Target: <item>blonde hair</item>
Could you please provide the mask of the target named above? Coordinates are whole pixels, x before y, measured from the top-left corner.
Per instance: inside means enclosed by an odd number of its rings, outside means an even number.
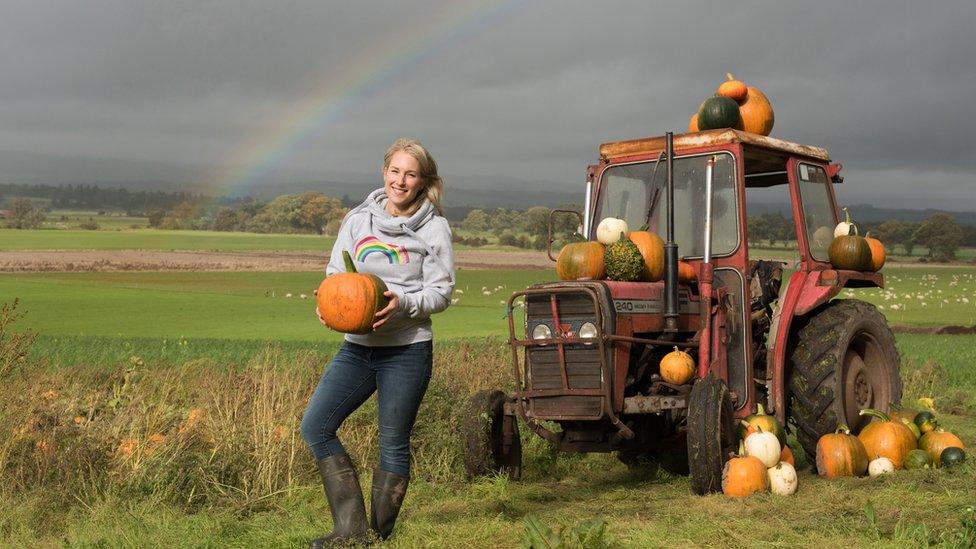
[[[409,213],[415,213],[422,203],[421,197],[426,197],[434,207],[438,214],[443,216],[443,209],[441,202],[443,195],[443,182],[438,174],[436,162],[419,140],[408,138],[398,138],[389,148],[384,156],[383,173],[388,168],[393,156],[398,152],[404,152],[416,159],[419,165],[420,177],[424,184],[423,194],[418,193],[418,197],[409,209]]]

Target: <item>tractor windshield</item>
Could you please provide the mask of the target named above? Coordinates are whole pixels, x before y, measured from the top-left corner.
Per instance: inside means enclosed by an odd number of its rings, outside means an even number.
[[[623,218],[633,231],[645,225],[662,238],[666,238],[666,165],[663,159],[659,163],[652,161],[609,167],[603,174],[596,210],[595,224],[607,217]],[[698,257],[704,254],[705,170],[707,158],[713,155],[699,155],[674,159],[675,217],[675,235],[680,257]],[[713,177],[713,227],[711,243],[713,256],[729,255],[735,251],[739,243],[737,216],[735,161],[730,153],[715,154]]]

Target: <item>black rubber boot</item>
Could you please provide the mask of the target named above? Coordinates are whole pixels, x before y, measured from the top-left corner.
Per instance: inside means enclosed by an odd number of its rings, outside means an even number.
[[[382,539],[388,538],[392,532],[399,512],[404,499],[409,481],[409,477],[396,474],[376,469],[373,474],[370,522],[371,529]]]
[[[358,477],[349,455],[341,454],[328,457],[317,461],[333,520],[334,530],[324,537],[313,539],[309,544],[309,549],[317,549],[340,544],[365,540],[367,536],[367,527],[364,500]]]

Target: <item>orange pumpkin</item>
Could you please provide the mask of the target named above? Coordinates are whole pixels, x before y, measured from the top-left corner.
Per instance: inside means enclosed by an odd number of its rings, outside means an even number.
[[[691,117],[689,121],[688,130],[689,133],[695,132],[699,132],[698,121],[698,114],[696,111]]]
[[[724,466],[722,476],[722,489],[724,494],[731,497],[746,497],[758,492],[765,492],[769,490],[769,480],[766,468],[762,461],[753,456],[740,455],[731,458]]]
[[[664,242],[657,234],[646,231],[633,231],[628,234],[628,238],[637,246],[644,260],[644,280],[654,282],[661,280],[664,274]]]
[[[604,262],[605,246],[598,241],[570,243],[564,246],[557,257],[556,269],[557,275],[561,280],[577,280],[581,279],[598,280],[605,277],[605,266]]]
[[[773,110],[766,96],[758,89],[751,86],[747,88],[747,96],[744,102],[741,102],[739,108],[745,131],[762,135],[768,136],[773,128],[774,120],[774,115]]]
[[[917,441],[911,430],[900,421],[892,421],[888,415],[882,412],[870,408],[861,410],[860,415],[871,415],[880,421],[873,421],[864,427],[858,437],[864,445],[869,462],[879,457],[885,457],[892,461],[896,469],[903,468],[905,457],[912,450],[917,448]]]
[[[695,364],[693,358],[687,353],[680,350],[675,346],[673,351],[664,356],[660,362],[659,366],[662,379],[667,382],[674,385],[683,385],[692,379],[695,374]]]
[[[332,275],[323,280],[316,293],[317,307],[326,325],[335,330],[346,333],[363,334],[371,332],[376,312],[387,306],[389,299],[384,294],[387,290],[385,283],[378,276],[368,273],[358,273],[348,252],[343,251],[346,272]]]
[[[791,449],[788,445],[783,445],[781,453],[781,461],[788,463],[793,466],[796,467],[795,459]]]
[[[727,81],[722,83],[717,90],[717,95],[731,98],[740,104],[746,101],[748,93],[748,88],[744,82],[735,79],[731,73],[726,73]]]
[[[965,449],[963,442],[955,435],[940,428],[923,434],[920,440],[920,448],[928,454],[936,465],[940,465],[942,451],[946,448],[953,447]]]
[[[877,239],[870,236],[870,231],[864,237],[870,249],[871,255],[871,271],[876,272],[880,271],[884,264],[886,259],[886,252],[883,244]]]
[[[859,438],[851,435],[848,427],[844,424],[840,424],[834,432],[822,436],[818,441],[816,449],[816,464],[819,475],[828,479],[846,476],[862,476],[866,473],[869,461],[865,447]]]
[[[690,263],[678,260],[678,281],[682,283],[689,283],[694,282],[697,278],[697,273],[694,266]]]

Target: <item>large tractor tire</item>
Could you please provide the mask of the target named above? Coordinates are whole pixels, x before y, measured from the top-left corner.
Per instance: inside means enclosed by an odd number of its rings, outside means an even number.
[[[505,392],[497,390],[485,390],[477,393],[471,397],[462,425],[464,448],[464,465],[469,478],[495,474],[505,474],[512,480],[518,480],[521,475],[522,452],[516,417],[504,415]]]
[[[789,387],[790,394],[789,415],[794,424],[796,437],[812,461],[816,453],[816,446],[820,436],[834,431],[839,423],[845,423],[856,433],[870,418],[859,416],[860,409],[873,408],[887,411],[891,404],[900,402],[902,387],[899,371],[900,360],[891,331],[883,315],[871,304],[858,300],[834,300],[815,312],[797,332],[796,343],[790,360]]]
[[[730,393],[725,383],[710,373],[706,378],[698,380],[693,387],[689,398],[687,424],[688,463],[692,490],[697,496],[722,491],[722,475],[725,463],[736,448],[737,437]]]

